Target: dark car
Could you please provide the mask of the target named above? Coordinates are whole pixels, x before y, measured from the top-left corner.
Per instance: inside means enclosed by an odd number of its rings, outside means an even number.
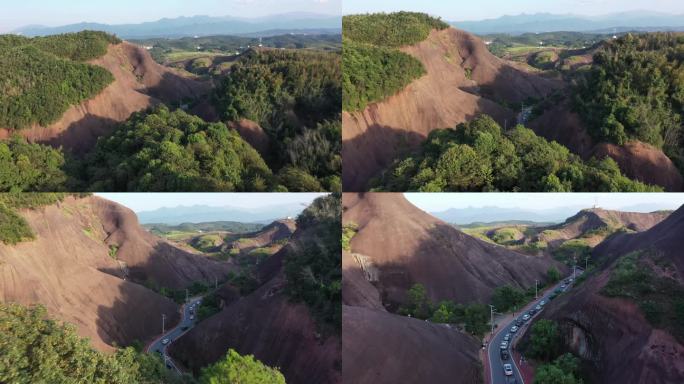
[[[534,315],[537,311],[537,310],[533,308],[534,309],[530,309],[529,313],[530,315]]]
[[[508,351],[506,350],[501,350],[501,359],[504,360],[508,360],[510,357],[510,355]]]
[[[515,322],[515,323],[517,326],[521,326],[523,324],[523,320],[521,319],[517,319]]]

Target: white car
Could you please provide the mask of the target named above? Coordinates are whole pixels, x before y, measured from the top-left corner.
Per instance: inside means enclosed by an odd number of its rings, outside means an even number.
[[[510,330],[511,333],[513,333],[517,332],[518,328],[517,326],[513,326]]]
[[[166,338],[162,340],[162,344],[164,345],[168,344],[170,340],[167,338]]]
[[[504,336],[504,340],[506,341],[509,341],[511,336],[510,333],[508,333]]]
[[[541,305],[538,305],[534,308],[538,311],[540,311],[542,309]]]
[[[508,345],[508,342],[506,341],[502,341],[500,347],[500,349],[507,349]]]
[[[194,315],[191,315],[190,318],[190,320],[194,320],[195,316],[194,318]]]
[[[522,318],[525,322],[526,321],[530,319],[530,315],[529,314],[525,314]]]
[[[542,300],[539,305],[542,306],[544,306],[546,303],[546,301],[544,300]]]
[[[503,368],[506,376],[510,376],[513,375],[512,365],[510,364],[504,364]]]

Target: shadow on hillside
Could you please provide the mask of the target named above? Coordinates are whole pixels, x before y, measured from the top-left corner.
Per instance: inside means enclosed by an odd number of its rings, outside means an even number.
[[[117,287],[118,291],[114,302],[109,305],[99,305],[97,312],[98,318],[96,322],[98,334],[105,342],[111,345],[127,346],[137,340],[145,343],[150,341],[162,331],[162,314],[166,315],[165,322],[166,330],[179,323],[180,317],[178,305],[171,300],[144,287],[129,281],[119,280]]]
[[[38,143],[49,145],[56,148],[61,147],[75,155],[80,156],[92,149],[95,145],[99,137],[110,134],[115,128],[118,122],[112,119],[90,114],[88,114],[81,119],[72,123],[55,137],[44,140],[37,140]]]
[[[391,311],[395,311],[406,302],[408,290],[416,283],[423,284],[431,301],[435,303],[445,299],[464,304],[476,302],[487,304],[495,288],[506,285],[525,290],[535,285],[535,280],[544,281],[549,267],[554,266],[564,273],[568,271],[566,267],[547,256],[529,256],[478,240],[458,230],[447,223],[438,222],[431,225],[415,246],[410,246],[411,242],[405,243],[404,255],[398,256],[402,262],[392,262],[374,265],[380,270],[378,282],[375,286],[380,293],[383,304]],[[388,245],[378,244],[376,249],[362,249],[361,252],[371,257],[386,248]]]
[[[178,103],[189,103],[207,94],[211,89],[211,85],[209,81],[201,81],[181,76],[171,71],[162,73],[161,78],[157,84],[148,87],[145,93],[167,104]]]
[[[362,192],[368,190],[370,180],[388,168],[396,160],[400,160],[419,149],[421,145],[427,138],[424,134],[372,123],[364,133],[350,140],[343,141],[342,148],[343,170],[343,191],[348,192]],[[468,121],[478,116],[480,114],[467,114],[464,120]],[[484,104],[490,102],[480,99],[477,104]],[[365,118],[361,114],[356,114],[354,118]],[[445,127],[434,127],[434,129],[447,128]],[[373,106],[370,107],[372,112]]]
[[[229,273],[237,268],[231,264],[212,259],[211,257],[189,253],[160,240],[153,248],[145,263],[125,261],[140,258],[132,254],[126,256],[126,252],[140,252],[140,249],[130,249],[124,243],[118,251],[125,253],[118,256],[121,261],[125,263],[125,267],[115,269],[103,268],[99,271],[121,278],[126,277],[126,280],[136,283],[159,289],[163,287],[176,290],[185,289],[196,281],[212,287],[217,282],[225,281]]]

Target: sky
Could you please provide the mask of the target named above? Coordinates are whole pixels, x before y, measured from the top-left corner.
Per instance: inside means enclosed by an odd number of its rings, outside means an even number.
[[[422,12],[441,17],[445,20],[455,21],[479,20],[499,17],[505,15],[517,15],[523,13],[543,13],[565,14],[569,13],[593,16],[628,11],[645,10],[677,14],[684,14],[684,0],[514,0],[430,0],[426,1],[404,0],[343,0],[343,14],[363,13],[384,11],[389,12],[401,10]]]
[[[597,201],[599,208],[618,210],[624,207],[631,207],[644,204],[657,204],[669,209],[675,209],[684,204],[684,193],[543,193],[409,193],[405,193],[406,198],[416,206],[427,212],[437,212],[453,208],[482,207],[518,208],[526,210],[543,210],[556,208],[582,206],[590,209]]]
[[[135,212],[149,211],[164,207],[169,207],[201,205],[221,207],[228,206],[245,209],[266,207],[278,205],[301,204],[308,206],[314,199],[325,194],[321,193],[96,193],[95,195],[117,202],[131,209]]]
[[[206,15],[218,16],[256,17],[295,12],[307,12],[340,15],[342,0],[141,0],[21,0],[17,1],[1,0],[0,11],[0,32],[7,32],[28,25],[60,26],[82,22],[94,22],[110,24],[138,23],[148,21],[155,21],[165,17],[172,18],[182,16]]]

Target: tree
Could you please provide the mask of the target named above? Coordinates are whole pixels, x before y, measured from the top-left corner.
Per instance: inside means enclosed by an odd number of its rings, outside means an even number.
[[[439,303],[430,320],[436,323],[456,323],[456,314],[457,310],[456,306],[453,302],[448,300],[444,300]]]
[[[267,366],[258,361],[251,355],[242,356],[232,349],[231,348],[223,359],[207,367],[203,368],[200,378],[200,383],[205,384],[285,384],[285,379],[281,373],[276,369]]]
[[[517,306],[523,303],[525,299],[525,294],[520,290],[514,288],[509,285],[506,285],[501,287],[496,288],[492,297],[492,304],[496,307],[498,311],[505,312],[512,308]]]
[[[552,267],[547,270],[547,278],[551,284],[557,282],[561,279],[561,275],[557,268],[553,267]]]
[[[542,319],[536,322],[535,322],[531,329],[531,355],[544,360],[548,361],[552,358],[558,355],[558,351],[560,347],[560,336],[557,325],[553,320]]]
[[[118,349],[114,354],[101,353],[92,348],[89,341],[78,336],[73,326],[56,322],[48,318],[46,309],[42,306],[26,307],[16,304],[8,304],[0,303],[0,332],[2,339],[0,346],[0,382],[21,384],[38,383],[68,384],[75,383],[99,383],[126,384],[132,383],[149,384],[161,383],[174,384],[189,384],[195,381],[187,377],[179,377],[165,368],[160,358],[152,355],[140,354],[133,348]]]
[[[490,313],[489,307],[483,304],[471,304],[465,307],[464,321],[466,331],[474,335],[479,336],[483,335],[489,328]]]
[[[553,364],[543,364],[536,370],[535,375],[534,384],[577,384],[577,382],[572,374],[564,372],[557,366]]]
[[[426,287],[418,282],[411,287],[407,293],[407,303],[406,312],[417,318],[426,319],[430,317],[431,311],[431,304],[427,294]]]

